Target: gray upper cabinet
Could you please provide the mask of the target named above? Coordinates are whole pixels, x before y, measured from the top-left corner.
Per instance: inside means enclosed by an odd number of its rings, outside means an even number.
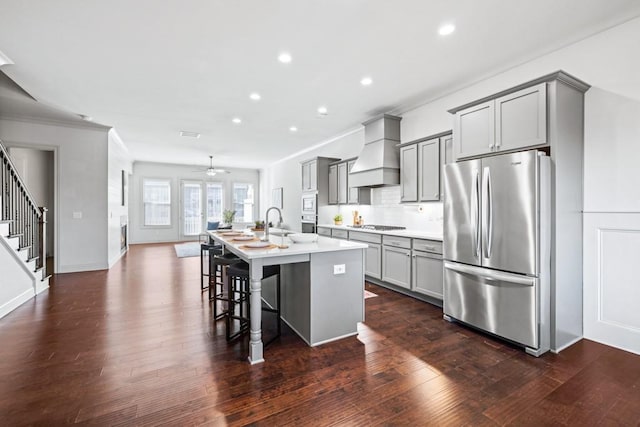
[[[418,154],[418,201],[422,202],[433,201],[438,201],[440,198],[440,139],[436,138],[428,141],[421,142],[417,144]]]
[[[499,98],[495,100],[496,127],[495,144],[495,150],[510,150],[547,144],[546,97],[546,83],[542,83],[535,86],[521,90]]]
[[[310,160],[302,164],[302,191],[318,191],[317,182],[317,160]]]
[[[418,202],[418,148],[416,144],[400,147],[401,194],[401,202]]]
[[[447,151],[451,157],[452,149],[452,139],[451,130],[416,141],[405,143],[400,146],[401,172],[401,203],[427,202],[438,201],[442,199],[441,171],[446,160]]]
[[[328,200],[328,204],[338,204],[338,171],[337,164],[333,164],[329,166],[328,180],[329,180]]]
[[[348,174],[346,162],[342,162],[337,165],[337,204],[346,204],[348,201],[348,197],[347,174]]]
[[[535,85],[456,111],[454,125],[454,155],[457,160],[503,151],[510,151],[548,144],[547,131],[547,93],[546,82]]]
[[[494,137],[495,128],[494,101],[493,100],[462,110],[456,113],[454,124],[454,151],[456,159],[471,157],[491,152],[495,146]]]

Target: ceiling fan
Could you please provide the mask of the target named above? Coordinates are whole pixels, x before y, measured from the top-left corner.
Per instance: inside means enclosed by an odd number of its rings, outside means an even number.
[[[202,169],[197,170],[194,172],[205,172],[207,176],[213,177],[217,174],[227,173],[227,174],[231,172],[229,171],[224,169],[216,168],[213,166],[213,155],[209,155],[210,163],[209,167]]]

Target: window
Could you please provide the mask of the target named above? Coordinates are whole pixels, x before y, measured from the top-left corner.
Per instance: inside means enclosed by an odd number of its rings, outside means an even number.
[[[171,184],[169,179],[143,179],[143,186],[144,222],[144,226],[171,226]]]
[[[235,183],[233,185],[233,209],[236,213],[235,217],[235,221],[240,222],[254,222],[253,215],[254,195],[253,184]]]
[[[223,190],[222,183],[207,183],[206,190],[206,203],[207,221],[222,221],[223,203]]]

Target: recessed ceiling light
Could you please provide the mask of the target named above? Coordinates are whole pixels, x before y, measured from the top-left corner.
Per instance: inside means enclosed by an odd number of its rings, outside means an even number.
[[[287,52],[283,52],[278,56],[278,60],[282,63],[289,63],[293,60],[292,59],[291,55]]]
[[[327,115],[328,113],[328,111],[326,107],[324,106],[319,106],[317,110],[318,114],[323,115]]]
[[[249,95],[250,99],[257,101],[261,99],[261,95],[258,93],[254,92]]]
[[[290,132],[297,132],[298,130],[299,129],[295,126],[291,126],[289,129]]]
[[[371,77],[363,77],[360,82],[362,84],[360,85],[366,86],[371,85],[373,81]]]
[[[195,138],[197,138],[196,139],[200,137],[200,133],[191,131],[180,131],[180,136],[184,137]]]
[[[455,31],[455,27],[454,25],[449,23],[450,24],[444,24],[438,29],[438,33],[443,36],[449,35]]]
[[[232,119],[232,122],[235,124],[239,124],[243,121],[238,117],[236,117]]]

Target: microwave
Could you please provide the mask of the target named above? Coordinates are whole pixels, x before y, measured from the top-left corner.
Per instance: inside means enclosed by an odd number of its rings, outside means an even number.
[[[317,215],[317,193],[307,193],[302,195],[302,215]]]

